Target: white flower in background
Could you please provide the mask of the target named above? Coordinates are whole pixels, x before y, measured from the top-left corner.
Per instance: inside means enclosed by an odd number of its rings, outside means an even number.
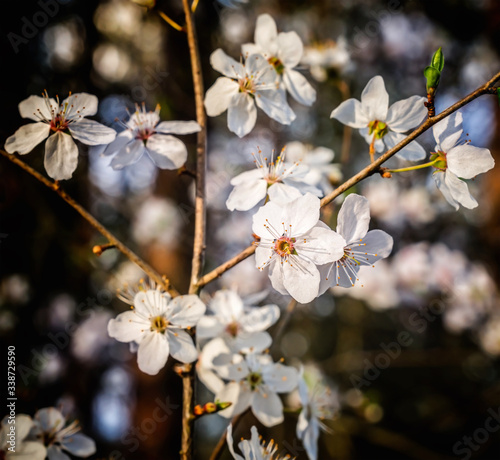
[[[393,147],[406,137],[403,133],[418,126],[427,116],[427,110],[424,105],[425,97],[415,96],[396,102],[389,107],[389,96],[385,88],[384,81],[381,76],[375,76],[368,82],[361,95],[361,102],[353,98],[344,101],[331,113],[331,117],[350,127],[357,128],[370,146],[370,153],[382,152],[385,148],[389,149]],[[425,158],[426,154],[422,146],[415,141],[413,141],[395,155],[406,160],[416,161]]]
[[[314,79],[320,82],[325,82],[328,78],[328,71],[333,70],[341,72],[350,65],[350,55],[347,48],[347,42],[344,36],[340,36],[336,42],[331,40],[316,43],[311,46],[306,46],[301,60],[301,64],[308,66]]]
[[[300,164],[300,159],[292,163],[285,163],[286,149],[285,147],[274,162],[274,151],[268,164],[268,157],[264,157],[259,149],[259,156],[254,156],[257,169],[244,172],[233,178],[231,183],[234,187],[226,203],[228,210],[234,210],[245,211],[251,209],[268,195],[270,200],[280,204],[284,204],[297,198],[308,192],[321,197],[321,190],[304,180],[309,172],[308,167]]]
[[[291,460],[291,456],[285,455],[284,457],[277,455],[278,447],[272,439],[266,446],[264,441],[261,441],[261,437],[258,432],[257,428],[254,426],[251,427],[251,440],[246,440],[242,439],[238,445],[239,449],[243,456],[240,455],[235,452],[233,444],[232,429],[232,424],[228,425],[226,438],[228,449],[235,460]]]
[[[269,266],[269,276],[274,289],[283,294],[289,294],[300,303],[306,303],[312,301],[318,294],[320,283],[320,273],[317,266],[333,262],[341,258],[344,254],[345,240],[319,220],[320,212],[320,200],[311,194],[307,194],[282,206],[270,202],[260,208],[253,218],[252,230],[260,239],[255,254],[256,266],[260,271]]]
[[[63,450],[74,456],[85,458],[88,457],[96,452],[95,442],[89,437],[79,432],[80,428],[77,421],[67,424],[66,418],[55,407],[51,407],[38,410],[34,417],[33,426],[30,432],[29,438],[39,440],[46,448],[46,455],[49,460],[70,460],[70,456],[65,454]]]
[[[313,104],[316,99],[316,92],[304,76],[294,69],[300,63],[303,53],[303,45],[301,40],[296,32],[284,32],[278,33],[276,24],[273,18],[268,14],[262,14],[257,19],[254,38],[255,44],[246,44],[242,45],[242,50],[244,55],[249,56],[253,54],[262,54],[275,71],[278,77],[286,89],[295,100],[300,103],[309,106]]]
[[[193,295],[179,296],[173,299],[169,294],[156,289],[150,289],[136,293],[133,300],[133,310],[119,314],[116,319],[109,320],[108,329],[108,334],[117,340],[126,343],[133,342],[138,344],[137,357],[139,369],[147,374],[155,375],[165,366],[169,355],[181,362],[188,363],[195,361],[198,357],[198,353],[189,334],[184,330],[196,325],[205,312],[205,306],[197,296]]]
[[[329,388],[318,382],[310,389],[304,377],[300,377],[298,386],[302,409],[299,415],[296,430],[297,436],[302,442],[310,460],[317,460],[318,456],[318,441],[320,429],[326,432],[332,431],[322,421],[326,419],[333,419],[340,406],[337,393],[333,391]]]
[[[107,146],[102,155],[115,155],[110,164],[114,170],[118,170],[136,163],[146,152],[156,166],[162,169],[177,169],[184,165],[187,159],[187,150],[185,144],[171,134],[185,135],[198,132],[202,129],[196,121],[166,121],[160,122],[160,105],[156,107],[155,111],[146,111],[145,106],[136,105],[136,110],[124,124],[125,130],[118,134],[114,142]]]
[[[286,93],[279,87],[274,70],[269,65],[264,57],[258,54],[251,55],[246,60],[244,65],[227,56],[220,48],[210,55],[210,62],[213,68],[225,76],[218,78],[212,87],[207,90],[204,103],[208,116],[217,116],[228,110],[228,129],[241,137],[249,133],[255,125],[257,117],[256,105],[260,108],[270,117],[282,124],[290,124],[296,117],[286,101]]]
[[[489,318],[485,325],[480,329],[479,334],[479,338],[480,344],[484,351],[493,356],[497,356],[500,355],[500,316],[497,315]]]
[[[319,186],[325,195],[329,193],[333,190],[332,183],[339,183],[343,176],[340,170],[340,165],[331,163],[335,155],[334,151],[325,147],[318,147],[314,148],[310,145],[307,145],[297,141],[287,143],[286,147],[287,157],[289,161],[296,162],[300,161],[309,168],[309,172],[302,180],[310,185]]]
[[[278,393],[286,393],[291,391],[298,385],[298,373],[295,368],[278,363],[274,363],[269,355],[250,354],[243,356],[239,354],[235,354],[229,365],[225,366],[223,378],[230,381],[215,395],[215,400],[234,403],[229,407],[219,412],[222,417],[230,418],[243,412],[250,407],[256,418],[264,425],[269,427],[279,424],[284,420],[283,411],[283,405]],[[221,366],[216,368],[217,373],[222,371]]]
[[[1,422],[0,439],[0,458],[8,460],[12,459],[19,460],[44,460],[46,456],[46,448],[38,442],[26,440],[27,437],[33,425],[33,421],[28,415],[22,414],[16,414],[14,418],[10,419],[9,416],[5,416]]]
[[[242,300],[236,292],[229,290],[220,290],[215,293],[209,305],[208,311],[213,314],[203,316],[197,324],[197,339],[202,339],[222,337],[234,352],[242,351],[247,353],[254,351],[254,347],[264,344],[265,349],[272,343],[270,335],[264,331],[277,322],[280,315],[279,307],[275,305],[266,305],[261,307],[253,306],[245,306]]]
[[[141,204],[133,221],[132,232],[135,239],[139,244],[147,244],[153,242],[157,242],[163,245],[168,245],[173,243],[179,235],[183,223],[177,206],[172,200],[160,197],[150,196]]]
[[[343,237],[345,243],[342,257],[331,265],[326,266],[321,269],[322,276],[320,288],[320,295],[332,286],[352,287],[358,279],[358,272],[361,266],[373,265],[376,261],[388,256],[392,250],[393,238],[385,232],[380,230],[368,231],[370,219],[369,203],[367,199],[357,194],[350,194],[344,201],[338,215],[336,232]]]
[[[74,141],[76,140],[91,146],[108,144],[116,138],[116,131],[92,120],[84,119],[97,113],[98,100],[96,96],[85,93],[70,94],[70,96],[60,103],[58,98],[53,99],[45,92],[43,97],[33,95],[21,102],[18,107],[21,117],[30,119],[37,122],[23,126],[7,139],[5,145],[5,150],[10,153],[17,152],[22,155],[29,153],[37,145],[48,138],[45,149],[44,165],[48,175],[56,180],[70,179],[77,167],[78,159],[78,148]]]
[[[468,144],[459,143],[463,132],[462,125],[463,118],[461,112],[456,112],[433,126],[433,134],[437,144],[431,155],[431,160],[437,160],[433,177],[437,186],[449,203],[458,211],[460,205],[470,209],[477,207],[478,203],[470,194],[466,182],[460,179],[470,179],[493,168],[495,163],[489,149],[475,147]]]

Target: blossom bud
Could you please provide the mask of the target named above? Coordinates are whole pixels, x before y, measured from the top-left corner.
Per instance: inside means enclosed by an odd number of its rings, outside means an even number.
[[[441,73],[444,67],[444,56],[440,47],[432,57],[430,66],[426,67],[424,71],[424,75],[427,81],[426,84],[427,93],[433,95],[439,84]]]

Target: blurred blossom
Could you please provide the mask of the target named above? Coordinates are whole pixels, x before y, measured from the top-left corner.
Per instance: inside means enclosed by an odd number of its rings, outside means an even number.
[[[403,248],[393,256],[391,270],[395,276],[399,287],[404,290],[405,297],[414,297],[418,302],[418,297],[427,293],[432,274],[430,267],[429,258],[430,250],[429,243],[425,242],[410,245]]]
[[[94,22],[98,30],[102,33],[119,38],[127,37],[131,39],[137,37],[140,28],[143,12],[128,0],[112,0],[105,3],[101,3],[96,10],[94,16]]]
[[[146,245],[155,242],[167,246],[173,244],[177,239],[183,224],[177,205],[171,199],[150,196],[139,206],[132,225],[132,233],[137,243]]]
[[[144,277],[144,272],[134,263],[128,260],[120,264],[118,268],[114,272],[110,278],[108,282],[108,288],[113,291],[121,290],[125,285],[134,285],[138,284],[140,280]]]
[[[247,15],[237,11],[228,11],[221,15],[221,32],[228,45],[240,43],[250,34],[251,29],[251,25]]]
[[[491,355],[496,356],[500,355],[500,317],[497,313],[497,315],[490,318],[483,327],[479,330],[479,340],[480,344],[484,351]]]
[[[93,311],[92,316],[81,323],[73,334],[71,344],[72,355],[83,361],[92,361],[97,362],[101,353],[103,348],[112,341],[107,334],[107,325],[112,315],[106,311]]]
[[[1,282],[0,287],[0,305],[11,304],[25,304],[30,298],[30,286],[28,281],[25,276],[16,274],[5,277]]]
[[[226,7],[232,8],[236,8],[244,4],[246,4],[250,1],[248,0],[217,0],[220,4]]]
[[[317,42],[304,48],[304,53],[301,60],[301,64],[308,66],[314,79],[320,82],[325,82],[328,78],[328,73],[332,70],[336,72],[341,73],[348,68],[351,64],[350,56],[347,47],[347,41],[342,35],[337,41],[329,40],[322,42]]]
[[[46,352],[43,357],[45,357],[43,367],[38,375],[38,380],[41,385],[47,385],[53,383],[62,378],[63,375],[66,369],[66,364],[61,357],[59,353],[55,355],[50,354],[50,358]]]
[[[102,44],[95,49],[93,55],[93,64],[95,69],[100,75],[103,78],[109,82],[113,83],[120,82],[127,80],[130,75],[132,64],[129,54],[124,50],[113,44]]]
[[[47,320],[49,328],[56,329],[63,329],[67,322],[73,318],[76,306],[76,302],[74,298],[68,294],[64,293],[59,295],[52,299],[49,306]]]
[[[252,258],[248,258],[243,261],[222,275],[220,282],[221,286],[230,289],[236,289],[239,294],[243,297],[261,291],[270,286],[269,278],[265,272],[256,272],[255,268],[255,264]]]
[[[61,71],[67,70],[79,62],[85,50],[85,30],[83,24],[79,21],[73,19],[47,28],[44,33],[43,38],[49,64],[54,68]]]

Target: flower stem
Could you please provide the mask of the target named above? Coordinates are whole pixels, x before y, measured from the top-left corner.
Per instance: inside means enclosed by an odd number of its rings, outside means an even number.
[[[72,207],[99,232],[108,239],[110,245],[112,245],[122,252],[126,257],[137,265],[153,280],[159,285],[164,287],[172,296],[176,296],[180,294],[170,285],[169,280],[162,276],[118,239],[100,223],[86,210],[62,189],[58,182],[53,182],[49,180],[41,174],[25,163],[19,158],[0,149],[0,154],[12,162],[19,166],[57,194]]]
[[[404,168],[394,169],[385,169],[386,172],[393,173],[404,172],[422,169],[433,166],[435,164],[441,159],[439,158],[430,162],[414,166]]]
[[[186,31],[186,29],[173,20],[167,15],[163,12],[162,11],[158,11],[158,13],[162,19],[166,22],[172,27],[176,30],[181,31]]]

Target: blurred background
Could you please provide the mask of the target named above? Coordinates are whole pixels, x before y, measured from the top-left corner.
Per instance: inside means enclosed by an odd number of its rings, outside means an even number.
[[[319,440],[319,459],[498,459],[500,433],[484,429],[491,410],[500,413],[500,310],[498,292],[500,249],[500,177],[498,167],[468,184],[480,207],[456,212],[437,190],[427,170],[399,175],[388,180],[372,176],[353,190],[371,200],[372,226],[392,234],[396,243],[391,257],[361,272],[364,288],[333,289],[311,303],[298,307],[272,355],[322,377],[338,393],[341,409]],[[206,272],[251,244],[251,212],[228,212],[224,204],[231,190],[229,179],[253,166],[251,152],[278,150],[294,140],[306,157],[318,147],[334,150],[333,166],[320,165],[326,191],[369,163],[368,146],[360,135],[328,117],[344,98],[359,97],[369,78],[382,74],[392,102],[417,94],[425,96],[423,72],[436,48],[442,46],[446,61],[436,102],[438,113],[499,72],[500,4],[493,0],[388,1],[380,0],[256,0],[224,2],[201,0],[196,15],[206,90],[219,75],[209,65],[209,54],[219,47],[238,60],[242,43],[252,42],[257,15],[271,13],[281,31],[296,31],[305,43],[302,71],[318,92],[318,101],[309,109],[288,99],[298,118],[289,126],[280,125],[260,112],[254,131],[241,140],[227,130],[227,114],[208,120],[208,240]],[[176,459],[180,448],[181,380],[171,371],[172,361],[155,377],[141,373],[127,345],[107,338],[107,321],[129,307],[115,297],[115,290],[144,276],[116,250],[95,257],[91,246],[107,242],[62,200],[12,163],[2,160],[0,166],[0,329],[3,351],[9,344],[17,347],[17,412],[32,415],[42,407],[57,406],[72,419],[76,418],[98,445],[96,459]],[[157,14],[158,9],[183,23],[181,0],[160,1],[150,13],[128,0],[41,0],[37,2],[9,2],[9,14],[2,14],[2,142],[23,124],[16,105],[30,95],[46,90],[53,96],[86,91],[99,97],[99,112],[95,119],[116,129],[138,102],[152,111],[159,102],[162,120],[190,120],[195,118],[189,57],[185,35],[169,27]],[[114,172],[100,154],[82,147],[77,170],[62,186],[113,232],[169,278],[181,293],[188,288],[193,230],[192,181],[188,176],[156,169],[146,156],[135,166]],[[473,146],[488,147],[498,162],[500,146],[498,101],[495,97],[482,97],[463,108],[464,128]],[[289,300],[273,291],[266,275],[258,272],[251,257],[204,290],[204,300],[222,287],[237,289],[242,296],[270,290],[264,302],[286,307]],[[214,414],[196,423],[196,459],[207,459],[225,427],[225,420]],[[306,455],[295,434],[296,414],[290,413],[282,426],[259,430],[265,439],[275,438],[283,452],[304,460]],[[44,174],[42,145],[22,159]],[[234,438],[247,437],[255,419],[248,413],[239,425]],[[334,227],[341,198],[325,211],[323,219]],[[186,167],[194,169],[195,136],[183,136],[190,154]],[[419,139],[429,152],[434,144],[430,131]],[[211,395],[198,384],[199,403],[209,402]],[[380,356],[384,349],[398,350],[388,363]],[[473,437],[474,448],[464,447],[464,436]],[[405,343],[398,343],[401,332],[407,332]],[[298,401],[293,395],[287,401],[292,408]],[[391,159],[390,166],[406,165]]]

